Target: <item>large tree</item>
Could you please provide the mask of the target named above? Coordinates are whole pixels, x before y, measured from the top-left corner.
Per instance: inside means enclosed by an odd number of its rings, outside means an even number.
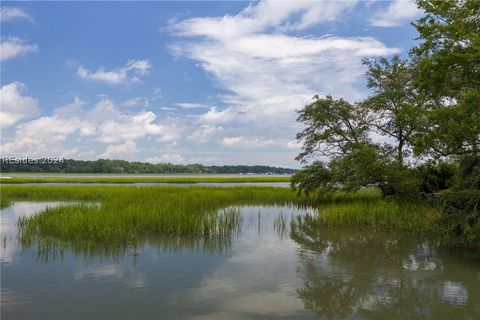
[[[376,59],[368,59],[364,60],[364,64],[368,67],[367,74],[367,85],[371,92],[370,96],[361,104],[368,112],[368,122],[369,126],[386,139],[387,143],[401,167],[404,165],[404,159],[407,154],[412,142],[413,137],[420,125],[420,121],[422,113],[417,104],[417,98],[416,91],[413,85],[413,77],[411,64],[406,60],[402,60],[397,54],[390,60],[384,57]]]
[[[317,155],[327,157],[336,156],[349,153],[354,145],[366,141],[368,128],[365,119],[365,111],[357,105],[349,103],[343,99],[334,99],[331,95],[324,98],[315,95],[314,101],[298,111],[298,115],[297,121],[305,125],[305,129],[301,132],[297,134],[297,140],[303,143],[302,150],[296,159],[306,163],[308,160]]]
[[[417,149],[418,153],[426,153],[430,151],[437,155],[444,156],[454,156],[472,154],[478,155],[480,143],[480,1],[476,0],[418,0],[417,5],[425,11],[425,15],[413,24],[418,29],[420,44],[411,50],[416,69],[415,84],[424,101],[423,106],[428,112],[423,132],[419,135]]]

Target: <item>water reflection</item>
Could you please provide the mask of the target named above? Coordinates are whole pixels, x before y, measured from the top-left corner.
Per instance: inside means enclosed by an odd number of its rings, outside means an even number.
[[[480,292],[478,288],[478,264],[469,268],[462,267],[446,252],[439,252],[436,242],[404,235],[382,232],[376,232],[347,229],[332,229],[319,226],[314,216],[296,217],[291,227],[291,237],[300,246],[298,275],[303,281],[303,286],[297,290],[298,297],[302,299],[306,308],[314,310],[317,314],[326,318],[343,318],[354,317],[378,319],[392,319],[403,318],[407,319],[428,318],[436,319],[465,318],[474,318],[480,316],[479,310]]]
[[[14,260],[17,258],[20,251],[18,245],[18,222],[20,218],[29,217],[49,207],[55,207],[66,203],[58,202],[15,202],[9,207],[1,210],[1,223],[0,230],[2,242],[2,249],[0,255],[0,261],[7,264],[14,263]]]
[[[376,319],[480,319],[480,263],[440,249],[435,242],[422,238],[362,230],[325,228],[318,224],[315,210],[307,208],[247,206],[232,208],[239,216],[237,229],[227,237],[210,238],[149,235],[132,245],[123,246],[66,244],[47,239],[35,243],[33,247],[19,247],[16,235],[18,218],[58,204],[15,203],[11,208],[2,210],[2,238],[7,238],[2,251],[2,291],[2,318],[31,319],[123,319],[156,317],[170,319],[329,319],[333,318]]]

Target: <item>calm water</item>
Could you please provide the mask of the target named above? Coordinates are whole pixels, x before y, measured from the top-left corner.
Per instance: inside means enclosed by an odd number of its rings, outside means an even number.
[[[314,227],[304,215],[315,214],[311,209],[298,209],[287,207],[241,207],[242,222],[240,230],[233,239],[221,239],[214,243],[204,243],[198,239],[149,237],[142,246],[113,253],[64,252],[56,255],[39,252],[37,247],[21,250],[17,241],[17,221],[19,217],[33,214],[48,206],[55,206],[59,203],[36,203],[18,202],[1,212],[2,249],[1,254],[1,319],[283,319],[299,318],[312,319],[348,318],[353,319],[480,319],[480,263],[470,257],[442,250],[429,241],[406,236],[348,229],[325,230]],[[291,218],[296,222],[290,230]]]

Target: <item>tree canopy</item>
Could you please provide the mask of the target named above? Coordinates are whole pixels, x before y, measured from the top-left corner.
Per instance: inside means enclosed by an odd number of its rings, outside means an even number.
[[[458,188],[479,188],[480,158],[480,2],[476,0],[458,0],[446,1],[418,0],[417,4],[426,14],[413,24],[419,32],[418,45],[412,48],[408,57],[402,58],[397,55],[364,60],[369,95],[365,100],[353,103],[328,95],[324,97],[315,96],[312,101],[300,110],[297,121],[306,126],[296,137],[304,145],[297,159],[308,165],[309,160],[315,161],[294,175],[291,185],[309,193],[316,188],[355,190],[368,186],[378,186],[385,195],[411,195],[427,190],[454,185]]]

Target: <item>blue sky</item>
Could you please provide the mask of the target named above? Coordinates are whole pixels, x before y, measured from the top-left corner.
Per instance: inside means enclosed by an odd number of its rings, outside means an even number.
[[[3,157],[63,157],[79,159],[109,158],[156,162],[220,164],[260,164],[293,167],[301,166],[294,159],[299,150],[294,134],[302,129],[295,122],[295,111],[310,101],[314,94],[328,94],[354,101],[368,96],[361,58],[406,54],[415,41],[417,31],[409,24],[421,14],[412,1],[391,1],[227,2],[1,2],[1,152]]]

